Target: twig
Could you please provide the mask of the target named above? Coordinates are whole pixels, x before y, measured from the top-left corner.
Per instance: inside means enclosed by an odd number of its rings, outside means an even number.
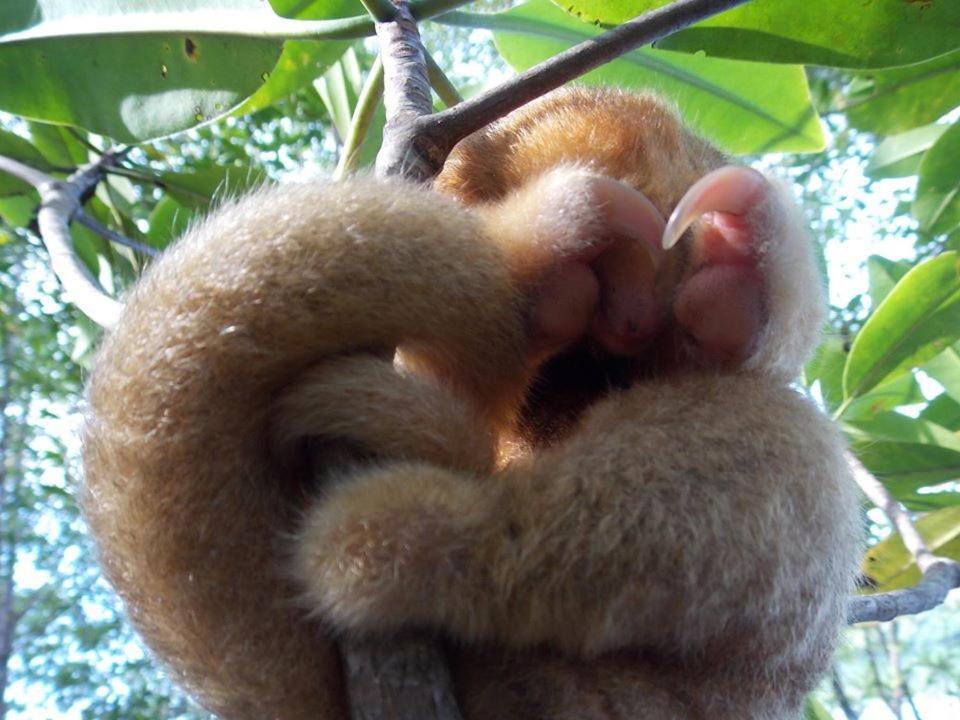
[[[338,162],[333,174],[333,179],[338,180],[354,171],[358,162],[363,144],[367,136],[368,129],[383,93],[384,79],[382,60],[378,54],[373,64],[364,85],[358,98],[347,136],[344,141]]]
[[[124,246],[141,253],[152,257],[156,257],[160,254],[157,249],[149,246],[127,237],[116,231],[102,224],[95,218],[89,215],[81,208],[76,211],[73,219],[99,235],[112,242]]]
[[[847,458],[855,480],[866,497],[886,515],[902,538],[904,545],[922,571],[935,559],[935,555],[931,552],[904,508],[887,490],[884,485],[857,460],[853,455],[849,454]]]
[[[429,81],[432,87],[446,107],[450,108],[461,103],[463,99],[459,92],[434,59],[431,54],[427,53],[426,57],[428,76]]]
[[[110,155],[104,155],[98,161],[82,167],[63,182],[10,158],[0,156],[0,169],[32,185],[37,189],[41,200],[37,218],[40,237],[50,255],[52,270],[60,281],[69,300],[101,327],[113,327],[123,306],[102,290],[74,251],[69,229],[70,220],[81,206],[81,198],[103,178],[102,164],[114,161]]]
[[[428,169],[430,178],[440,169],[453,146],[468,135],[527,103],[577,77],[638,47],[655,41],[698,21],[743,3],[748,0],[679,0],[669,5],[652,10],[636,18],[566,50],[488,91],[435,115],[420,117],[398,142],[404,143],[396,149],[396,155],[408,164]]]
[[[377,22],[388,22],[394,18],[396,11],[396,7],[388,0],[360,0],[372,18]]]
[[[885,622],[902,615],[917,614],[934,608],[942,604],[951,590],[960,587],[960,564],[950,559],[936,556],[929,549],[905,510],[890,494],[880,481],[875,477],[852,455],[848,455],[848,461],[856,481],[868,499],[885,513],[901,536],[906,548],[924,575],[914,587],[896,591],[853,597],[848,610],[848,622],[852,624],[860,622],[875,621]]]
[[[832,664],[830,674],[831,684],[839,705],[847,720],[858,720],[859,714],[853,707],[846,693],[838,670],[836,664]]]

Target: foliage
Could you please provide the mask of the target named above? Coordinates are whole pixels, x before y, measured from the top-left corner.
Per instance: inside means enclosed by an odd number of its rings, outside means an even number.
[[[844,237],[864,214],[866,195],[888,198],[886,228],[906,249],[899,257],[864,256],[870,286],[836,301],[823,345],[805,371],[802,386],[840,422],[858,457],[914,515],[935,551],[960,560],[960,263],[960,3],[934,0],[754,0],[626,55],[586,76],[583,81],[655,89],[671,98],[695,127],[732,153],[755,156],[772,151],[809,154],[754,158],[780,168],[801,194],[831,266],[844,248]],[[0,128],[0,154],[59,177],[124,142],[130,150],[83,205],[87,214],[131,239],[160,250],[219,198],[281,174],[334,165],[349,138],[374,55],[364,40],[373,30],[360,0],[74,0],[6,0],[0,9],[0,109],[10,114]],[[3,310],[4,480],[0,555],[14,557],[0,575],[14,604],[0,622],[15,629],[17,641],[2,659],[0,693],[41,687],[93,717],[188,717],[191,712],[139,656],[90,560],[70,492],[75,453],[55,440],[76,410],[81,368],[97,338],[92,324],[58,302],[32,234],[37,194],[23,182],[0,172],[0,254]],[[454,0],[414,0],[428,47],[466,97],[478,91],[483,67],[524,69],[666,0],[531,0],[525,3],[490,0],[463,11]],[[73,223],[74,249],[107,292],[120,293],[139,275],[149,258]],[[900,587],[915,581],[918,571],[896,537],[878,528],[864,563],[864,574],[876,588]],[[379,108],[354,156],[363,167],[375,158],[384,116]],[[825,717],[823,708],[812,702],[809,717]]]

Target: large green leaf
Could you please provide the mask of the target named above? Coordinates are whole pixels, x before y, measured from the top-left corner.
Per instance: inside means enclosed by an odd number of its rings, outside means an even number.
[[[910,262],[905,260],[895,261],[875,254],[867,258],[867,266],[869,281],[869,294],[872,306],[877,308],[901,279],[914,265]]]
[[[960,104],[960,51],[955,51],[924,63],[885,70],[863,75],[851,87],[851,92],[842,107],[851,123],[857,128],[882,134],[898,133],[933,122]],[[960,30],[955,25],[952,32],[960,39]],[[960,13],[960,3],[953,3],[953,7]],[[938,3],[944,7],[948,3]]]
[[[918,265],[905,275],[870,317],[854,340],[844,373],[844,394],[849,399],[863,395],[883,380],[904,373],[936,355],[960,338],[960,277],[956,253],[948,252]]]
[[[877,583],[876,591],[883,592],[914,585],[920,578],[920,572],[910,554],[905,547],[900,534],[893,534],[870,549],[865,556],[863,572]],[[956,560],[960,560],[960,507],[950,507],[927,514],[914,524],[932,552],[936,554]]]
[[[38,198],[36,193],[31,193],[4,197],[0,197],[0,220],[14,227],[25,227],[29,222],[35,210],[38,203]]]
[[[881,439],[890,435],[891,425],[871,426],[869,421],[858,421],[858,425],[844,424],[843,429],[853,451],[868,470],[883,481],[886,486],[898,499],[905,501],[914,496],[918,489],[934,487],[960,479],[960,450],[928,442],[921,429],[913,433],[912,441],[904,439]],[[905,418],[911,422],[921,423],[921,428],[929,429],[933,423]],[[944,439],[945,429],[941,428],[936,432],[940,439]]]
[[[960,123],[956,123],[943,134],[924,155],[920,165],[917,193],[913,206],[913,213],[921,223],[921,231],[934,235],[949,232],[960,225]]]
[[[146,234],[152,246],[163,249],[174,239],[180,236],[186,230],[195,214],[197,209],[191,209],[179,203],[172,196],[168,195],[160,200],[154,208],[149,217],[149,227]]]
[[[241,193],[264,182],[266,176],[261,170],[246,166],[221,166],[212,164],[197,167],[191,172],[162,172],[157,174],[158,179],[168,194],[189,210],[206,209],[218,198],[227,197]]]
[[[812,106],[803,68],[740,62],[641,48],[586,75],[583,82],[655,89],[675,101],[685,113],[689,124],[731,152],[750,153],[769,151],[808,151],[822,149],[823,141],[820,124]],[[493,28],[497,45],[505,59],[517,69],[525,69],[576,43],[593,37],[601,31],[568,15],[544,0],[534,0],[505,12],[490,15],[458,13],[440,17],[444,22]]]
[[[313,41],[291,40],[286,42],[281,55],[267,82],[238,108],[239,112],[252,112],[268,106],[293,94],[319,77],[344,53],[351,44],[349,40],[317,42]],[[318,0],[306,3],[301,0],[271,0],[271,5],[279,16],[300,19],[333,19],[365,14],[364,6],[357,0]]]
[[[5,0],[0,6],[0,109],[27,117],[77,126],[124,141],[137,141],[169,134],[224,113],[262,86],[280,55],[281,41],[268,36],[292,29],[298,23],[276,16],[265,2],[254,0],[102,0]]]
[[[906,405],[914,405],[926,402],[916,378],[911,374],[904,374],[877,386],[868,393],[857,398],[848,404],[844,410],[842,417],[845,421],[855,422],[873,419],[893,409]]]
[[[933,358],[923,365],[923,370],[941,384],[948,395],[956,401],[960,403],[960,346],[953,346]]]
[[[48,124],[39,122],[27,122],[31,142],[51,165],[67,168],[85,163],[90,160],[90,150],[80,138],[85,136],[74,128]]]
[[[666,38],[657,46],[692,52],[703,51],[712,56],[850,68],[880,68],[920,62],[960,47],[960,3],[951,1],[915,2],[908,0],[873,0],[866,2],[851,0],[752,0],[747,3]]]
[[[852,68],[890,67],[915,63],[960,47],[957,31],[960,26],[960,4],[948,2],[929,3],[898,0],[874,0],[868,3],[849,2],[845,0],[753,0],[746,4],[717,15],[659,41],[658,47],[694,52],[703,51],[713,56],[772,62],[797,63]],[[558,5],[577,17],[590,22],[620,23],[653,8],[668,4],[670,0],[552,0]]]
[[[948,393],[944,393],[931,400],[919,415],[920,419],[940,425],[954,432],[960,431],[960,402]]]
[[[918,173],[923,155],[943,134],[950,126],[944,123],[926,125],[887,137],[875,148],[865,169],[867,175],[875,179],[910,176]]]
[[[804,381],[807,386],[811,385],[815,382],[819,383],[820,395],[826,408],[831,412],[839,406],[843,399],[842,383],[843,371],[849,349],[848,340],[844,337],[833,335],[825,338],[816,350],[813,356],[804,369]]]
[[[13,133],[0,129],[0,154],[23,163],[36,169],[43,170],[48,169],[48,164],[45,159],[35,147],[27,140]],[[31,185],[5,172],[0,169],[0,197],[26,193],[33,189]]]

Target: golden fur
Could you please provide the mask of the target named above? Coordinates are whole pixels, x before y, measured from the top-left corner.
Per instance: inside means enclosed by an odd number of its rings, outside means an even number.
[[[347,717],[334,633],[371,633],[413,626],[436,629],[449,639],[457,693],[467,719],[725,718],[762,720],[792,718],[831,654],[858,556],[856,503],[838,432],[787,384],[816,339],[823,312],[809,251],[781,200],[761,209],[765,328],[749,357],[735,367],[705,367],[675,343],[621,392],[594,392],[576,405],[548,446],[523,422],[545,385],[526,391],[541,358],[531,356],[529,335],[539,322],[530,300],[541,264],[603,228],[589,193],[595,176],[613,177],[643,191],[665,215],[695,180],[724,162],[721,155],[683,128],[658,99],[609,91],[558,91],[468,140],[457,148],[436,186],[458,201],[396,181],[354,180],[265,189],[224,207],[187,234],[151,268],[128,298],[122,321],[101,348],[89,386],[84,507],[105,568],[147,643],[204,706],[230,720],[333,720]],[[302,437],[362,449],[367,462],[343,466],[333,448],[319,489],[303,481]],[[656,270],[667,291],[692,272],[695,236]],[[389,360],[399,344],[403,361]]]

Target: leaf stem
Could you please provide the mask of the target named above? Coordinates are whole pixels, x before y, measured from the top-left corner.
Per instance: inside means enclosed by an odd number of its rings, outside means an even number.
[[[384,85],[383,63],[379,54],[373,63],[357,101],[350,125],[333,178],[338,181],[355,170],[358,163],[362,146],[367,136],[367,132],[378,105],[383,95]]]
[[[446,107],[450,108],[462,102],[463,98],[430,53],[426,53],[426,58],[428,78],[432,87]]]

